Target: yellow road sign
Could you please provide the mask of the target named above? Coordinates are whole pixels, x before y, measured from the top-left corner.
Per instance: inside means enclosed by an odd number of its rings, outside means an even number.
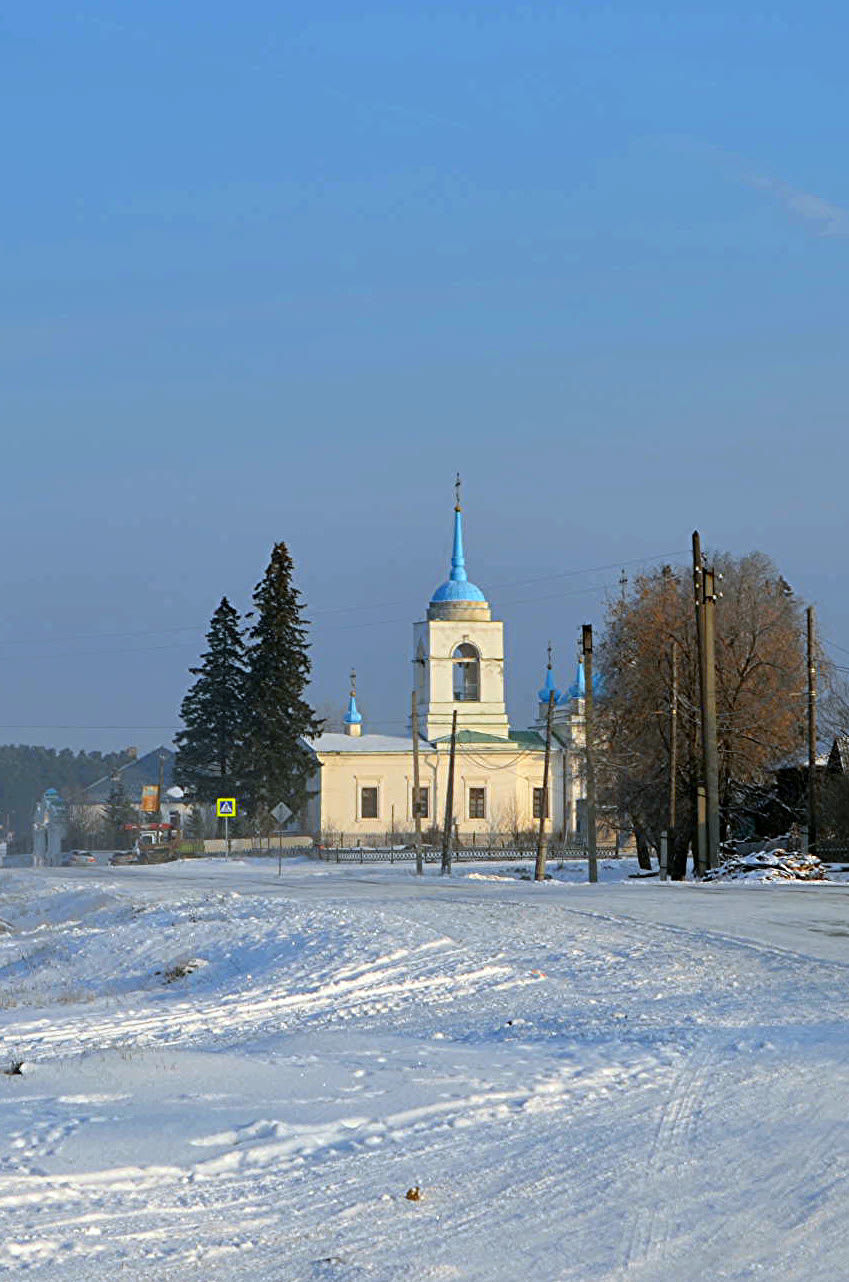
[[[216,813],[217,817],[234,818],[237,814],[237,800],[234,798],[218,798],[216,801]]]

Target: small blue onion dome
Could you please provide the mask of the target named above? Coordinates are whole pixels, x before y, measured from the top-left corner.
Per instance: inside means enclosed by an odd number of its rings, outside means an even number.
[[[476,601],[485,603],[486,599],[480,588],[468,581],[465,565],[462,532],[462,513],[459,504],[455,507],[453,548],[452,553],[450,579],[436,589],[431,598],[431,603],[458,601]]]
[[[344,719],[344,724],[361,724],[363,719],[357,708],[356,697],[352,694],[349,699],[348,709]]]
[[[571,698],[585,697],[586,691],[586,683],[584,665],[580,661],[577,667],[576,678],[568,690]]]
[[[561,700],[564,704],[576,698],[584,698],[586,694],[586,682],[583,662],[579,661],[575,680],[570,686]],[[600,695],[603,691],[603,684],[600,673],[593,672],[593,695]]]
[[[356,673],[352,670],[350,677],[350,687],[349,702],[347,712],[344,718],[344,724],[349,725],[357,725],[361,724],[363,719],[357,707],[356,698]]]
[[[545,683],[543,687],[538,691],[538,698],[540,703],[548,705],[552,692],[554,695],[554,700],[556,704],[560,702],[562,698],[561,690],[555,686],[551,666],[549,665],[547,669]]]

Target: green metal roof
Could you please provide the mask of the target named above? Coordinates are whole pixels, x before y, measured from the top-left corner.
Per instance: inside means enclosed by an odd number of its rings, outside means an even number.
[[[495,736],[482,732],[464,729],[457,732],[456,739],[457,743],[489,743],[503,745],[509,745],[511,739],[505,739],[501,737]],[[447,735],[435,740],[434,743],[443,743],[450,742],[451,735]]]
[[[457,732],[456,740],[458,744],[490,744],[508,747],[519,745],[530,748],[544,748],[544,741],[537,731],[510,731],[507,739],[482,732],[465,729]],[[435,743],[450,743],[450,735],[434,740]]]

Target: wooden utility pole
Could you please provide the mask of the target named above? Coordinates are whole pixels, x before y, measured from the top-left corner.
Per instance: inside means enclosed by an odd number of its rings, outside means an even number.
[[[677,643],[673,637],[671,652],[671,670],[670,727],[670,766],[668,832],[669,840],[674,844],[674,833],[677,820],[677,739],[678,717],[678,656]]]
[[[692,537],[694,602],[700,698],[700,725],[703,732],[704,720],[705,680],[702,600],[703,591],[702,582],[703,566],[699,532],[694,530]],[[702,761],[698,770],[696,785],[696,837],[695,870],[698,876],[702,876],[707,866],[707,839],[705,817],[703,771],[703,752]]]
[[[411,716],[411,726],[413,742],[413,796],[414,842],[416,857],[416,872],[420,877],[423,873],[421,819],[421,807],[420,778],[417,692],[415,688],[412,693]]]
[[[817,830],[817,788],[816,769],[817,747],[817,673],[815,619],[815,611],[812,605],[807,610],[807,672],[808,676],[807,697],[808,743],[808,769],[807,806],[808,850],[816,854]]]
[[[591,624],[584,624],[582,630],[582,649],[584,664],[585,694],[586,803],[588,870],[589,881],[594,884],[598,879],[596,832],[596,808],[594,758],[593,676],[592,663],[593,644]]]
[[[703,596],[703,633],[705,684],[703,715],[703,737],[705,792],[706,802],[707,868],[716,869],[719,865],[720,831],[719,798],[719,769],[717,739],[715,634],[715,607],[716,603],[715,576],[713,569],[704,568],[702,574]]]
[[[457,710],[453,709],[451,738],[443,836],[441,874],[446,875],[451,875],[451,858],[453,815],[453,803],[457,724]]]
[[[535,881],[541,881],[545,879],[547,849],[546,822],[548,815],[549,778],[552,728],[552,713],[554,705],[554,689],[549,694],[546,723],[546,732],[544,764],[542,792],[537,845],[535,872]]]

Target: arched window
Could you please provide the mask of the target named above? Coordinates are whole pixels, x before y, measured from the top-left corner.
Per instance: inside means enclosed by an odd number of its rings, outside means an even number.
[[[453,651],[452,660],[454,665],[453,682],[454,700],[459,702],[480,701],[480,662],[478,652],[474,646],[468,643],[462,643]]]

